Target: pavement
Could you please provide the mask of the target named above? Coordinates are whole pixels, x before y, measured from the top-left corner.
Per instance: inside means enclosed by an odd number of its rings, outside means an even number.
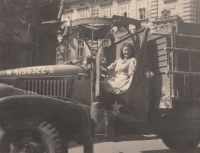
[[[114,142],[95,142],[94,145],[94,153],[200,153],[200,144],[199,147],[194,151],[189,152],[185,151],[179,152],[173,151],[166,147],[162,141],[161,139],[155,139],[151,140],[146,140],[132,141]],[[69,145],[69,153],[83,153],[83,147],[78,145],[73,145],[75,144],[71,143]]]

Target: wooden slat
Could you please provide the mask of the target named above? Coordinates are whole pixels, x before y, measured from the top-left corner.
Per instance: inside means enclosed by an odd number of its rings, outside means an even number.
[[[175,98],[173,97],[172,101],[174,102],[178,102],[185,103],[183,102],[187,103],[189,102],[192,103],[196,102],[199,103],[200,101],[199,97],[198,99],[196,98]]]
[[[173,75],[170,75],[170,98],[173,97],[174,97],[174,91],[177,90],[178,90],[177,87],[177,77]],[[171,59],[172,57],[171,66],[170,66],[172,69],[172,71],[177,71],[178,69],[178,56],[176,52],[173,52],[172,55]],[[173,26],[171,28],[172,37],[171,35],[171,46],[172,48],[177,47],[176,44],[177,46],[176,37],[176,28],[177,27]]]
[[[168,71],[165,73],[171,74],[184,75],[200,75],[200,72],[193,72],[179,71]]]
[[[166,50],[169,51],[180,52],[184,53],[182,52],[189,53],[199,53],[200,55],[200,50],[191,49],[189,50],[190,49],[181,48],[177,48],[167,47]]]
[[[180,60],[178,64],[184,66],[188,66],[188,61],[182,60]]]
[[[200,60],[200,54],[196,53],[192,53],[192,57],[197,58],[199,58]]]
[[[152,63],[154,68],[160,67],[158,68],[165,67],[167,66],[167,61],[161,61],[163,62]]]
[[[177,46],[175,47],[179,48],[183,48],[188,49],[189,48],[194,49],[198,49],[198,47],[199,49],[198,44],[194,43],[193,44],[185,42],[180,42],[182,43],[177,43]]]
[[[160,68],[156,68],[151,71],[156,74],[165,73],[168,69],[168,67],[164,67]]]
[[[171,36],[171,34],[167,33],[163,33],[155,32],[151,34],[154,35],[158,35],[167,36]]]
[[[200,36],[199,25],[197,24],[188,23],[184,22],[179,22],[178,21],[177,26],[178,33],[181,33],[187,35],[196,35]]]
[[[159,62],[167,60],[167,58],[166,54],[162,56],[157,56],[159,57],[155,56],[150,56],[150,61],[153,62]]]
[[[191,91],[191,97],[195,98],[199,98],[200,92],[200,88],[199,90],[200,85],[200,81],[199,76],[192,76],[191,80],[192,86],[191,85],[192,90],[191,88],[192,93]]]
[[[192,64],[192,68],[197,69],[199,69],[200,68],[200,64],[199,63],[197,64]]]
[[[179,54],[178,52],[179,60],[183,60],[181,59],[186,60],[187,59],[187,55],[188,54],[184,53],[179,52]]]
[[[195,67],[200,67],[200,61],[192,61],[192,65]]]
[[[148,39],[148,43],[151,43],[156,41],[157,40],[161,39],[162,37],[162,39],[165,38],[166,40],[166,37],[164,36],[159,36],[155,37]]]
[[[148,44],[151,45],[155,45],[156,47],[156,44],[161,44],[159,43],[167,42],[167,38],[165,37],[155,37],[157,38],[152,38],[154,39],[150,40]]]
[[[154,51],[157,52],[162,51],[166,48],[165,47],[159,48],[158,49]]]
[[[173,76],[177,76],[178,79],[177,80],[176,79],[177,83],[178,97],[183,97],[184,95],[184,75],[175,75]],[[179,71],[181,71],[180,68]],[[182,71],[184,71],[183,69]]]
[[[178,65],[179,67],[179,71],[188,71],[189,67],[188,66],[188,62],[186,61],[179,61]]]
[[[148,48],[153,48],[154,51],[154,49],[158,50],[166,47],[166,42],[161,42],[157,44],[150,44],[149,43]],[[163,46],[165,47],[162,47]]]
[[[192,71],[195,72],[200,72],[200,68],[193,68]]]
[[[190,76],[188,75],[184,75],[184,97],[190,97],[190,93],[191,89],[190,84]]]
[[[196,57],[192,56],[192,62],[200,62],[200,57]]]
[[[163,50],[156,52],[152,52],[151,56],[153,57],[155,56],[159,57],[157,56],[162,56],[167,54],[168,53],[164,50]]]
[[[185,35],[189,37],[182,37],[184,36],[182,35],[177,35],[177,42],[181,42],[184,43],[182,42],[193,43],[198,43],[200,40],[200,36],[192,36],[190,38],[189,35]]]
[[[192,63],[192,68],[200,68],[200,62],[194,62],[196,63]]]
[[[189,44],[189,42],[185,40],[186,41],[180,42],[178,42],[176,46],[178,48],[189,48],[190,47],[192,49],[198,49],[199,47],[198,48],[198,43],[196,42],[197,43],[192,43],[190,42]]]
[[[152,52],[156,52],[160,50],[162,50],[167,47],[166,46],[164,43],[164,45],[154,46],[147,47],[151,50],[148,51]]]

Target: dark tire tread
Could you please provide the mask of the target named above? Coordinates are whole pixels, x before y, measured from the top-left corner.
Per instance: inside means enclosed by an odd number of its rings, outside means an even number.
[[[47,122],[43,120],[39,119],[32,118],[32,120],[29,120],[22,123],[21,126],[17,126],[14,131],[11,132],[7,131],[0,137],[0,153],[4,153],[4,151],[3,151],[7,145],[8,141],[12,141],[13,143],[13,139],[16,135],[21,134],[27,133],[27,132],[36,137],[39,137],[45,141],[47,146],[49,149],[48,153],[67,153],[68,151],[67,147],[67,143],[63,140],[60,134],[54,126]]]
[[[45,131],[49,134],[47,135],[50,135],[55,143],[54,145],[55,149],[55,153],[63,153],[63,145],[61,140],[59,136],[59,133],[51,124],[44,122],[42,123],[37,127],[45,130],[47,130]],[[54,133],[52,131],[53,129]]]

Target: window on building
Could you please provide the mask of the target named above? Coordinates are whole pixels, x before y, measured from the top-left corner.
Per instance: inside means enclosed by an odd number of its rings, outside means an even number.
[[[82,57],[84,54],[85,47],[84,42],[85,41],[79,41],[79,43],[78,47],[79,45],[78,50],[78,54],[77,52],[78,56],[78,57]]]
[[[95,8],[92,9],[92,18],[94,16],[95,17],[99,17],[99,9],[96,5]]]
[[[140,19],[144,19],[148,17],[146,15],[147,7],[147,1],[145,0],[143,1],[138,1],[137,4],[137,11],[138,17],[136,18]]]
[[[109,18],[110,16],[110,8],[102,8],[102,17]]]
[[[88,17],[86,15],[86,11],[79,11],[78,14],[78,18],[80,19]]]
[[[119,8],[119,15],[121,16],[128,17],[129,15],[129,9],[128,4],[124,4],[126,5],[120,5]]]
[[[146,18],[145,13],[145,8],[139,8],[139,19],[145,19]]]

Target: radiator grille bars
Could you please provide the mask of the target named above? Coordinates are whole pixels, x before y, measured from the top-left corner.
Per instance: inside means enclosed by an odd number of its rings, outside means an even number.
[[[69,93],[70,83],[69,84],[68,80],[49,80],[33,79],[25,79],[24,82],[25,86],[25,90],[28,91],[32,91],[25,94],[31,94],[31,92],[33,92],[42,95],[52,96],[67,97]]]

